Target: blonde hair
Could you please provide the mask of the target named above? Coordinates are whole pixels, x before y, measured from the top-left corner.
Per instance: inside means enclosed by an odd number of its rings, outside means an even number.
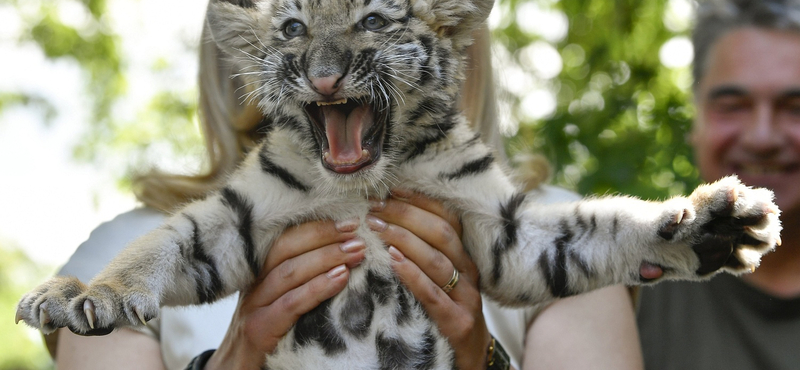
[[[201,198],[222,185],[227,177],[239,164],[249,150],[254,147],[259,138],[259,130],[264,118],[255,106],[242,103],[239,98],[243,84],[239,78],[232,78],[232,66],[226,62],[222,52],[211,39],[207,25],[203,28],[199,67],[199,116],[205,141],[208,167],[207,172],[196,175],[180,175],[166,173],[155,169],[134,179],[134,193],[141,202],[150,207],[169,212],[191,200]],[[476,31],[474,44],[467,49],[468,58],[467,75],[462,95],[462,108],[475,130],[481,133],[484,142],[493,147],[502,160],[506,159],[497,122],[497,104],[491,59],[491,44],[489,29],[485,25]],[[528,189],[537,186],[547,176],[542,177],[541,165],[536,164],[538,170],[523,177]],[[522,168],[532,163],[542,163],[537,159],[523,161]]]

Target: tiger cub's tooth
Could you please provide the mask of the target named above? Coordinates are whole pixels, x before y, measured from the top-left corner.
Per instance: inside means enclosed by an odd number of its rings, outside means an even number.
[[[333,105],[346,104],[348,100],[347,98],[344,98],[339,100],[330,102],[316,101],[317,106],[326,106]]]

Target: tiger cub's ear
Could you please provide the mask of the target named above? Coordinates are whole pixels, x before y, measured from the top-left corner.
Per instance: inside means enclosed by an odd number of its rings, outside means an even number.
[[[411,0],[413,12],[418,17],[424,20],[442,37],[451,38],[456,48],[467,47],[471,42],[471,33],[487,19],[495,0]]]
[[[255,34],[258,21],[258,10],[256,6],[257,0],[211,0],[208,6],[206,20],[211,37],[220,49],[230,55],[241,56],[242,52],[252,49],[254,45],[258,45],[258,35]]]

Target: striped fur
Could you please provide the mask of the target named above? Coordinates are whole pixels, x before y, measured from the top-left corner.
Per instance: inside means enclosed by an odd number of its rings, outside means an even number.
[[[440,199],[462,216],[464,245],[480,270],[483,293],[501,303],[519,306],[534,305],[613,284],[644,284],[638,270],[643,261],[663,267],[665,279],[700,280],[722,269],[737,273],[757,266],[761,254],[772,249],[779,239],[778,211],[768,190],[747,188],[732,177],[697,189],[692,195],[653,203],[628,197],[606,197],[552,205],[538,204],[538,190],[522,195],[490,151],[471,130],[456,106],[464,69],[464,51],[473,27],[485,19],[493,2],[486,0],[324,0],[220,1],[210,3],[209,20],[214,38],[253,88],[244,98],[260,107],[273,123],[265,126],[265,137],[221,190],[183,208],[158,229],[134,242],[86,287],[74,279],[54,278],[24,296],[17,313],[27,323],[48,332],[66,326],[78,333],[101,333],[156,317],[160,305],[187,305],[207,303],[248,287],[258,275],[270,245],[287,226],[315,219],[365,219],[369,197],[385,197],[395,185]],[[302,317],[265,362],[269,369],[453,369],[453,351],[420,306],[392,273],[388,252],[375,233],[362,224],[356,232],[368,243],[366,261],[353,270],[346,290]],[[370,165],[351,173],[335,172],[324,156],[329,139],[304,111],[306,104],[322,99],[310,80],[338,74],[345,77],[337,95],[371,103],[376,123],[368,127],[370,140],[381,143]],[[388,22],[385,28],[367,31],[364,20],[375,13]],[[307,35],[287,37],[287,24],[300,21]],[[86,304],[92,307],[92,329],[85,313]]]

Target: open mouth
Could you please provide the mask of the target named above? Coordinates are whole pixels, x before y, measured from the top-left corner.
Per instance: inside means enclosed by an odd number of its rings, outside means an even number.
[[[305,110],[313,125],[316,136],[321,144],[322,162],[327,169],[340,174],[351,174],[359,171],[375,163],[380,157],[383,144],[383,139],[388,119],[388,109],[378,110],[372,104],[356,99],[342,99],[334,102],[311,102],[305,106]]]
[[[778,176],[789,175],[797,172],[800,168],[797,164],[792,163],[788,164],[755,164],[746,163],[742,164],[738,164],[734,165],[734,170],[738,173],[751,176]]]

